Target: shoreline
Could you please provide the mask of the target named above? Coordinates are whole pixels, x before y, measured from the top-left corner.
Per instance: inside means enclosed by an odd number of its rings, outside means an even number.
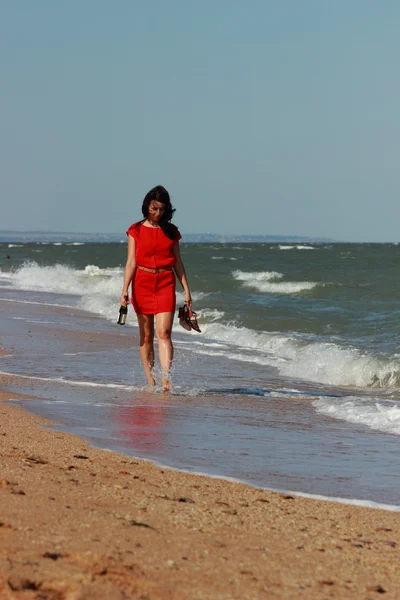
[[[288,488],[277,488],[265,486],[261,486],[256,483],[227,475],[198,470],[192,470],[169,465],[160,461],[155,458],[139,456],[132,454],[125,454],[123,451],[105,447],[100,444],[96,444],[89,440],[86,440],[84,435],[75,434],[66,428],[62,431],[76,435],[80,439],[87,442],[91,447],[107,452],[114,452],[125,455],[131,459],[148,462],[158,468],[170,470],[175,472],[221,480],[251,487],[255,489],[278,494],[290,494],[297,497],[352,506],[357,506],[379,510],[383,510],[393,512],[400,512],[400,504],[392,504],[354,497],[334,496],[297,490]],[[14,380],[25,379],[39,381],[47,381],[47,378],[36,377],[21,375],[17,375],[0,371],[0,393],[3,386],[12,385]],[[20,409],[44,419],[46,421],[57,423],[57,419],[53,419],[40,412],[30,412],[29,407],[24,406]],[[14,399],[27,399],[38,400],[35,396],[26,396],[14,393]],[[0,357],[9,355],[0,350]],[[19,403],[13,403],[16,407]],[[10,393],[10,400],[13,400]]]
[[[326,502],[374,509],[375,510],[383,510],[391,512],[400,512],[400,505],[385,504],[363,499],[328,496],[304,492],[288,489],[279,489],[261,486],[233,477],[199,471],[192,471],[162,463],[154,459],[131,455],[126,455],[120,452],[93,444],[82,436],[71,433],[94,448],[106,452],[115,452],[123,455],[132,460],[148,462],[157,468],[190,475],[225,481],[250,487],[259,490],[269,492],[276,494],[290,494],[297,497]],[[15,394],[9,393],[9,399],[12,405],[29,414],[33,415],[36,413],[31,413],[28,408],[20,408],[17,403],[12,401],[24,398],[25,399],[33,399],[28,396],[25,397],[20,394]],[[3,377],[10,380],[14,379],[14,375],[0,372],[0,385],[4,384]],[[55,426],[54,422],[42,415],[36,414],[37,417]],[[24,378],[25,376],[18,375],[17,378]],[[61,431],[70,434],[66,429]],[[2,392],[3,393],[0,386],[0,397]],[[35,378],[29,377],[30,381]]]
[[[6,599],[47,598],[52,600],[142,598],[178,599],[187,598],[231,599],[264,598],[376,598],[385,592],[385,598],[398,598],[400,530],[399,520],[395,512],[259,489],[242,483],[160,467],[151,462],[95,448],[74,435],[47,428],[51,423],[4,401],[22,396],[2,391],[0,395],[0,441],[2,468],[0,479],[1,508],[0,523],[0,597]]]

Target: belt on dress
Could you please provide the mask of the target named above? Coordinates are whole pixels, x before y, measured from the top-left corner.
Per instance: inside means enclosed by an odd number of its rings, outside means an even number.
[[[145,272],[147,272],[155,274],[160,273],[158,272],[172,271],[172,267],[166,267],[154,268],[150,268],[139,265],[137,265],[137,268]]]

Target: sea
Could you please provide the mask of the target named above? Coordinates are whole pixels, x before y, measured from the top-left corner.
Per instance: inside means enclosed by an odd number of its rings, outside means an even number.
[[[238,480],[258,487],[345,502],[400,510],[400,286],[400,245],[314,242],[189,242],[181,241],[181,251],[202,333],[184,331],[175,318],[173,337],[175,352],[171,392],[147,388],[138,353],[138,327],[131,307],[125,327],[117,324],[123,270],[126,257],[126,240],[56,241],[52,240],[1,242],[0,247],[0,344],[7,352],[0,360],[6,390],[33,398],[15,400],[24,409],[52,420],[54,428],[77,434],[96,446],[146,460],[175,469]],[[177,283],[177,307],[185,299]]]

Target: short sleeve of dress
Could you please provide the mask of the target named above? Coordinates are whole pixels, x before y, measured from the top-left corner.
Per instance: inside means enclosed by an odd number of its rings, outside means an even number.
[[[129,236],[133,237],[136,241],[138,236],[138,231],[136,226],[135,225],[137,224],[132,224],[128,229],[126,232],[126,235]]]
[[[182,236],[179,231],[177,227],[176,230],[176,237],[174,239],[174,243],[177,243],[182,237]]]

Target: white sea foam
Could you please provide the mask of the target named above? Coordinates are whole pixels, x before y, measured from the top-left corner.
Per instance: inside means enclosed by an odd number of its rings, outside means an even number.
[[[28,376],[10,372],[1,372],[0,370],[0,375],[3,375],[22,379],[40,381],[74,386],[87,387],[98,387],[116,389],[120,389],[130,391],[136,389],[134,386],[128,386],[119,384],[97,383],[98,382],[85,381],[69,380],[61,378],[50,378],[34,376]]]
[[[306,245],[280,245],[278,246],[280,250],[290,250],[294,249],[299,250],[315,250],[315,247]]]
[[[214,260],[226,260],[237,261],[238,259],[239,258],[233,257],[228,257],[216,256],[212,256],[211,259]]]
[[[255,289],[261,292],[283,294],[291,294],[315,288],[318,284],[315,282],[281,282],[277,283],[273,280],[280,280],[283,276],[283,274],[278,272],[244,272],[236,269],[232,274],[235,279],[242,282],[244,286]]]
[[[50,266],[39,266],[36,262],[32,261],[24,264],[19,270],[12,274],[11,278],[17,288],[25,290],[39,290],[82,295],[86,292],[91,293],[106,293],[115,294],[121,285],[122,268],[106,269],[101,269],[94,265],[87,265],[84,269],[80,271],[64,265],[58,264]]]
[[[192,299],[194,303],[195,303],[205,298],[210,295],[209,294],[204,292],[193,292],[192,295]],[[177,301],[177,305],[183,304],[185,300],[185,297],[183,292],[179,291],[177,291],[176,295]]]
[[[0,280],[4,280],[11,281],[13,278],[13,274],[9,272],[4,272],[0,270]]]
[[[8,244],[8,248],[20,247],[24,247],[23,246],[22,244],[10,244],[12,243]]]
[[[199,320],[205,320],[208,322],[214,322],[222,319],[225,313],[222,311],[215,309],[211,309],[205,308],[198,311],[198,316]]]
[[[281,279],[283,276],[283,274],[279,272],[270,271],[256,272],[246,272],[239,270],[235,270],[232,274],[236,280],[242,281],[246,283],[261,282],[261,283],[268,282],[272,280]]]
[[[297,379],[302,379],[330,385],[344,385],[356,387],[382,387],[387,388],[400,385],[400,367],[398,361],[377,356],[371,353],[363,353],[356,348],[342,346],[338,344],[326,342],[310,341],[291,333],[257,332],[247,328],[215,322],[200,324],[204,335],[229,345],[230,349],[223,352],[225,358],[259,364],[275,368],[282,375]]]
[[[63,304],[52,302],[47,302],[31,301],[19,299],[9,298],[0,298],[1,301],[13,303],[30,304],[37,305],[50,306],[66,308],[71,309],[75,307],[72,305]]]
[[[361,424],[377,430],[392,434],[400,435],[400,406],[398,403],[386,401],[379,398],[374,399],[351,396],[346,398],[339,398],[323,397],[313,402],[313,405],[319,413],[331,416],[335,418],[353,423]]]

